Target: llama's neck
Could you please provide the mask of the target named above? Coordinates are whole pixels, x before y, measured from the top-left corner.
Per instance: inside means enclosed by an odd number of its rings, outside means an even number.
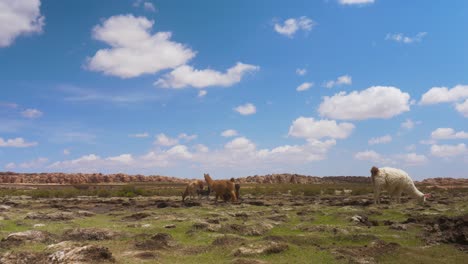
[[[205,175],[205,179],[209,187],[211,188],[213,181],[209,175]]]
[[[413,183],[411,187],[410,186],[409,194],[415,198],[422,198],[424,197],[424,193],[423,193],[417,189],[415,185]]]

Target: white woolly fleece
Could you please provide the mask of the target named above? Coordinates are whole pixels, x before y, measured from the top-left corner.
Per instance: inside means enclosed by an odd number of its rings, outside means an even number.
[[[391,196],[397,196],[402,193],[406,193],[414,198],[424,199],[424,194],[417,189],[413,181],[407,173],[402,170],[388,167],[379,168],[379,172],[374,178],[374,191],[379,190],[387,190]]]

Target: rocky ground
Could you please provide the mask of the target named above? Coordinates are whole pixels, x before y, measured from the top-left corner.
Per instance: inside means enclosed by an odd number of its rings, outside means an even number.
[[[194,199],[182,204],[180,197],[103,198],[87,197],[64,199],[35,199],[25,196],[0,198],[0,263],[219,263],[437,263],[464,263],[468,255],[468,192],[445,190],[435,194],[425,205],[403,198],[403,205],[390,204],[384,199],[383,204],[376,206],[372,204],[371,195],[339,194],[335,195],[297,196],[282,194],[271,196],[257,196],[245,195],[239,204],[221,203],[216,204],[212,201]]]

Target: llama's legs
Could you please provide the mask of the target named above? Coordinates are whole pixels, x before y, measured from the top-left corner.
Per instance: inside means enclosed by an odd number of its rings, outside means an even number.
[[[374,204],[380,204],[380,188],[376,187],[375,189],[374,187]]]
[[[234,191],[231,191],[230,193],[232,201],[232,202],[236,202],[237,200],[237,199],[236,195]]]

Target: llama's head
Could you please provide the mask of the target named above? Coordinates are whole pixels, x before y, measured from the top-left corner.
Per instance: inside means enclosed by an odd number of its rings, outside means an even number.
[[[373,166],[370,171],[372,176],[376,176],[378,174],[379,170],[377,167]]]
[[[427,202],[426,201],[427,198],[431,198],[433,196],[429,193],[425,194],[423,196],[423,202]]]

